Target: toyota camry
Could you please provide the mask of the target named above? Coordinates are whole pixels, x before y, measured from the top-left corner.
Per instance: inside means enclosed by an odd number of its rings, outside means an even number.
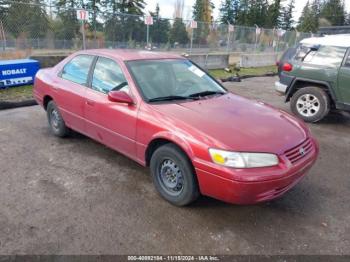
[[[175,205],[182,206],[191,203],[201,195],[205,195],[231,203],[242,204],[250,204],[270,200],[281,196],[301,180],[317,159],[318,145],[305,124],[287,113],[260,102],[247,99],[227,91],[222,85],[194,63],[183,57],[171,54],[143,51],[115,50],[101,50],[80,51],[69,56],[54,67],[40,70],[36,76],[34,87],[34,96],[38,103],[46,110],[49,126],[53,134],[60,137],[68,135],[71,129],[79,132],[113,149],[143,165],[150,167],[151,175],[156,189],[163,198]]]

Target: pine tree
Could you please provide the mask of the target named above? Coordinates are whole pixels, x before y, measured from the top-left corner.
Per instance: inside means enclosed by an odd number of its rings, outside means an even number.
[[[144,14],[143,10],[145,6],[145,1],[143,0],[120,0],[117,5],[120,12],[123,13],[129,14],[142,15]],[[114,0],[109,0],[112,1],[116,1]]]
[[[345,25],[350,26],[350,14],[349,12],[346,16],[345,23]]]
[[[321,8],[320,14],[320,18],[321,17],[327,20],[333,26],[341,26],[345,24],[345,20],[346,14],[344,4],[345,3],[340,0],[329,0],[325,1]]]
[[[43,0],[35,0],[33,1],[19,2],[11,1],[8,2],[6,10],[6,16],[4,24],[7,26],[7,30],[11,32],[13,36],[17,38],[22,34],[25,34],[26,37],[37,39],[38,38],[43,38],[46,34],[49,27],[49,21],[46,12],[45,8],[45,4]]]
[[[6,0],[0,0],[0,20],[4,19],[6,15],[8,9],[7,5]]]
[[[299,20],[298,30],[304,32],[316,32],[318,28],[318,21],[320,8],[320,4],[318,0],[315,0],[310,4],[309,0],[306,4],[302,12],[302,14]]]
[[[170,31],[170,35],[169,37],[170,43],[174,44],[175,43],[184,44],[188,43],[189,40],[185,25],[183,22],[182,18],[175,18],[175,19],[174,23]]]
[[[196,0],[194,5],[193,8],[193,19],[197,21],[200,21],[210,23],[212,22],[212,11],[214,8],[214,4],[210,1],[212,0]]]
[[[200,23],[198,23],[198,27],[194,32],[194,41],[201,44],[207,44],[207,38],[209,34],[209,28],[213,20],[212,15],[212,11],[214,7],[213,3],[209,0],[196,0],[194,5],[193,8],[193,19],[196,21],[200,21]]]
[[[105,30],[105,36],[108,41],[112,41],[113,42],[119,40],[121,40],[121,36],[122,24],[120,21],[120,17],[118,15],[119,10],[118,7],[118,2],[115,1],[105,0],[101,3],[106,9],[104,13],[105,25],[104,32]]]
[[[290,0],[290,1],[287,6],[282,9],[281,22],[281,28],[285,30],[291,30],[293,27],[294,22],[293,17],[293,12],[295,7],[294,2],[295,4],[295,0]]]
[[[235,24],[237,21],[237,17],[239,10],[239,0],[223,0],[221,4],[221,6],[219,10],[220,12],[220,22],[223,24]]]
[[[281,20],[281,0],[274,0],[274,2],[270,5],[269,5],[267,13],[268,14],[267,17],[264,27],[269,28],[273,28],[275,27],[280,28],[281,26],[282,21]]]
[[[106,19],[106,35],[108,40],[113,41],[120,41],[124,42],[129,41],[143,41],[145,37],[145,33],[143,21],[141,19],[144,13],[143,11],[145,4],[145,0],[122,0],[118,1],[114,0],[104,0],[103,4],[105,5],[108,10],[105,15]],[[120,15],[119,13],[127,14],[125,15]]]
[[[240,0],[238,13],[237,14],[237,20],[236,24],[239,25],[247,25],[248,21],[248,14],[250,6],[249,5],[249,0]]]
[[[150,33],[151,40],[156,43],[167,43],[169,39],[170,24],[168,20],[166,19],[162,19],[160,16],[160,11],[159,4],[157,3],[155,12],[151,12],[150,14],[154,17],[154,24],[151,26]]]
[[[266,0],[250,0],[249,3],[249,7],[247,15],[247,20],[245,25],[250,26],[259,25],[257,26],[261,27],[265,26],[268,16],[268,1]]]
[[[97,17],[98,13],[100,12],[101,8],[100,9],[101,0],[89,0],[86,6],[90,10],[91,21],[90,26],[96,31],[98,26]]]
[[[58,0],[55,4],[57,17],[54,26],[55,37],[58,39],[70,40],[76,37],[79,33],[80,24],[77,19],[76,14],[76,9],[83,7],[80,4],[73,0]],[[72,44],[71,42],[65,47],[69,48]]]
[[[28,30],[32,38],[44,38],[49,28],[49,21],[48,16],[45,9],[45,1],[43,0],[35,0],[33,1],[34,5],[29,9],[30,19],[28,23]]]

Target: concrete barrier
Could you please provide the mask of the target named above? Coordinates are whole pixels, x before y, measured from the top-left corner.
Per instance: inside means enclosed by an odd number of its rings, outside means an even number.
[[[276,62],[278,58],[278,54],[274,53],[265,53],[263,54],[242,54],[240,58],[240,66],[243,67],[258,67],[275,65]]]
[[[189,56],[190,61],[191,60],[200,66],[206,69],[220,69],[228,67],[229,59],[229,55],[227,54],[208,54],[210,55],[204,54],[193,54]]]
[[[231,65],[239,63],[241,67],[254,67],[275,65],[278,58],[278,54],[272,53],[257,54],[253,54],[231,53],[230,55],[226,54],[192,54],[188,57],[190,59],[202,67],[206,69],[222,69],[228,67],[230,63]],[[37,60],[40,62],[41,68],[50,67],[54,66],[66,57],[68,55],[61,54],[59,55],[34,55],[29,58]]]
[[[41,68],[53,67],[54,66],[67,57],[67,55],[36,55],[29,57],[32,59],[39,61]]]
[[[228,67],[229,57],[229,55],[225,54],[208,54],[210,55],[202,54],[192,54],[189,58],[196,63],[202,67],[208,69],[221,69],[227,67]],[[35,55],[30,57],[32,59],[38,60],[40,62],[41,68],[51,67],[55,65],[65,58],[68,55]]]

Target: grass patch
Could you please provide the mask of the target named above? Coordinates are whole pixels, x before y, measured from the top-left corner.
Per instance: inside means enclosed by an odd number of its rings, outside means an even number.
[[[33,97],[32,93],[33,87],[32,85],[27,85],[25,86],[21,86],[8,88],[4,89],[0,89],[0,101],[21,101],[26,100],[34,98]]]
[[[277,73],[277,67],[275,66],[263,66],[265,67],[247,68],[240,68],[240,71],[237,73],[241,76],[248,75],[264,75],[264,74],[272,72]],[[221,79],[222,78],[226,78],[231,76],[236,73],[229,73],[222,69],[211,69],[213,70],[209,70],[209,72],[213,77]]]

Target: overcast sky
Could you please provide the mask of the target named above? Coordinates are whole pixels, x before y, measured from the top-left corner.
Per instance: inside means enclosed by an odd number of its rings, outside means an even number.
[[[147,4],[146,9],[148,11],[154,11],[155,9],[156,3],[159,3],[160,7],[161,15],[163,18],[173,18],[174,6],[174,4],[175,0],[144,0]],[[307,1],[308,0],[295,0],[294,20],[297,22],[301,14],[302,10],[305,5]],[[192,7],[195,1],[196,0],[185,0],[184,2],[185,4],[184,13],[183,15],[184,19],[191,19],[192,13]],[[220,5],[221,4],[221,0],[212,0],[215,6],[214,13],[214,19],[218,18]],[[346,0],[346,10],[350,12],[350,1]],[[288,3],[290,1],[284,1]]]

